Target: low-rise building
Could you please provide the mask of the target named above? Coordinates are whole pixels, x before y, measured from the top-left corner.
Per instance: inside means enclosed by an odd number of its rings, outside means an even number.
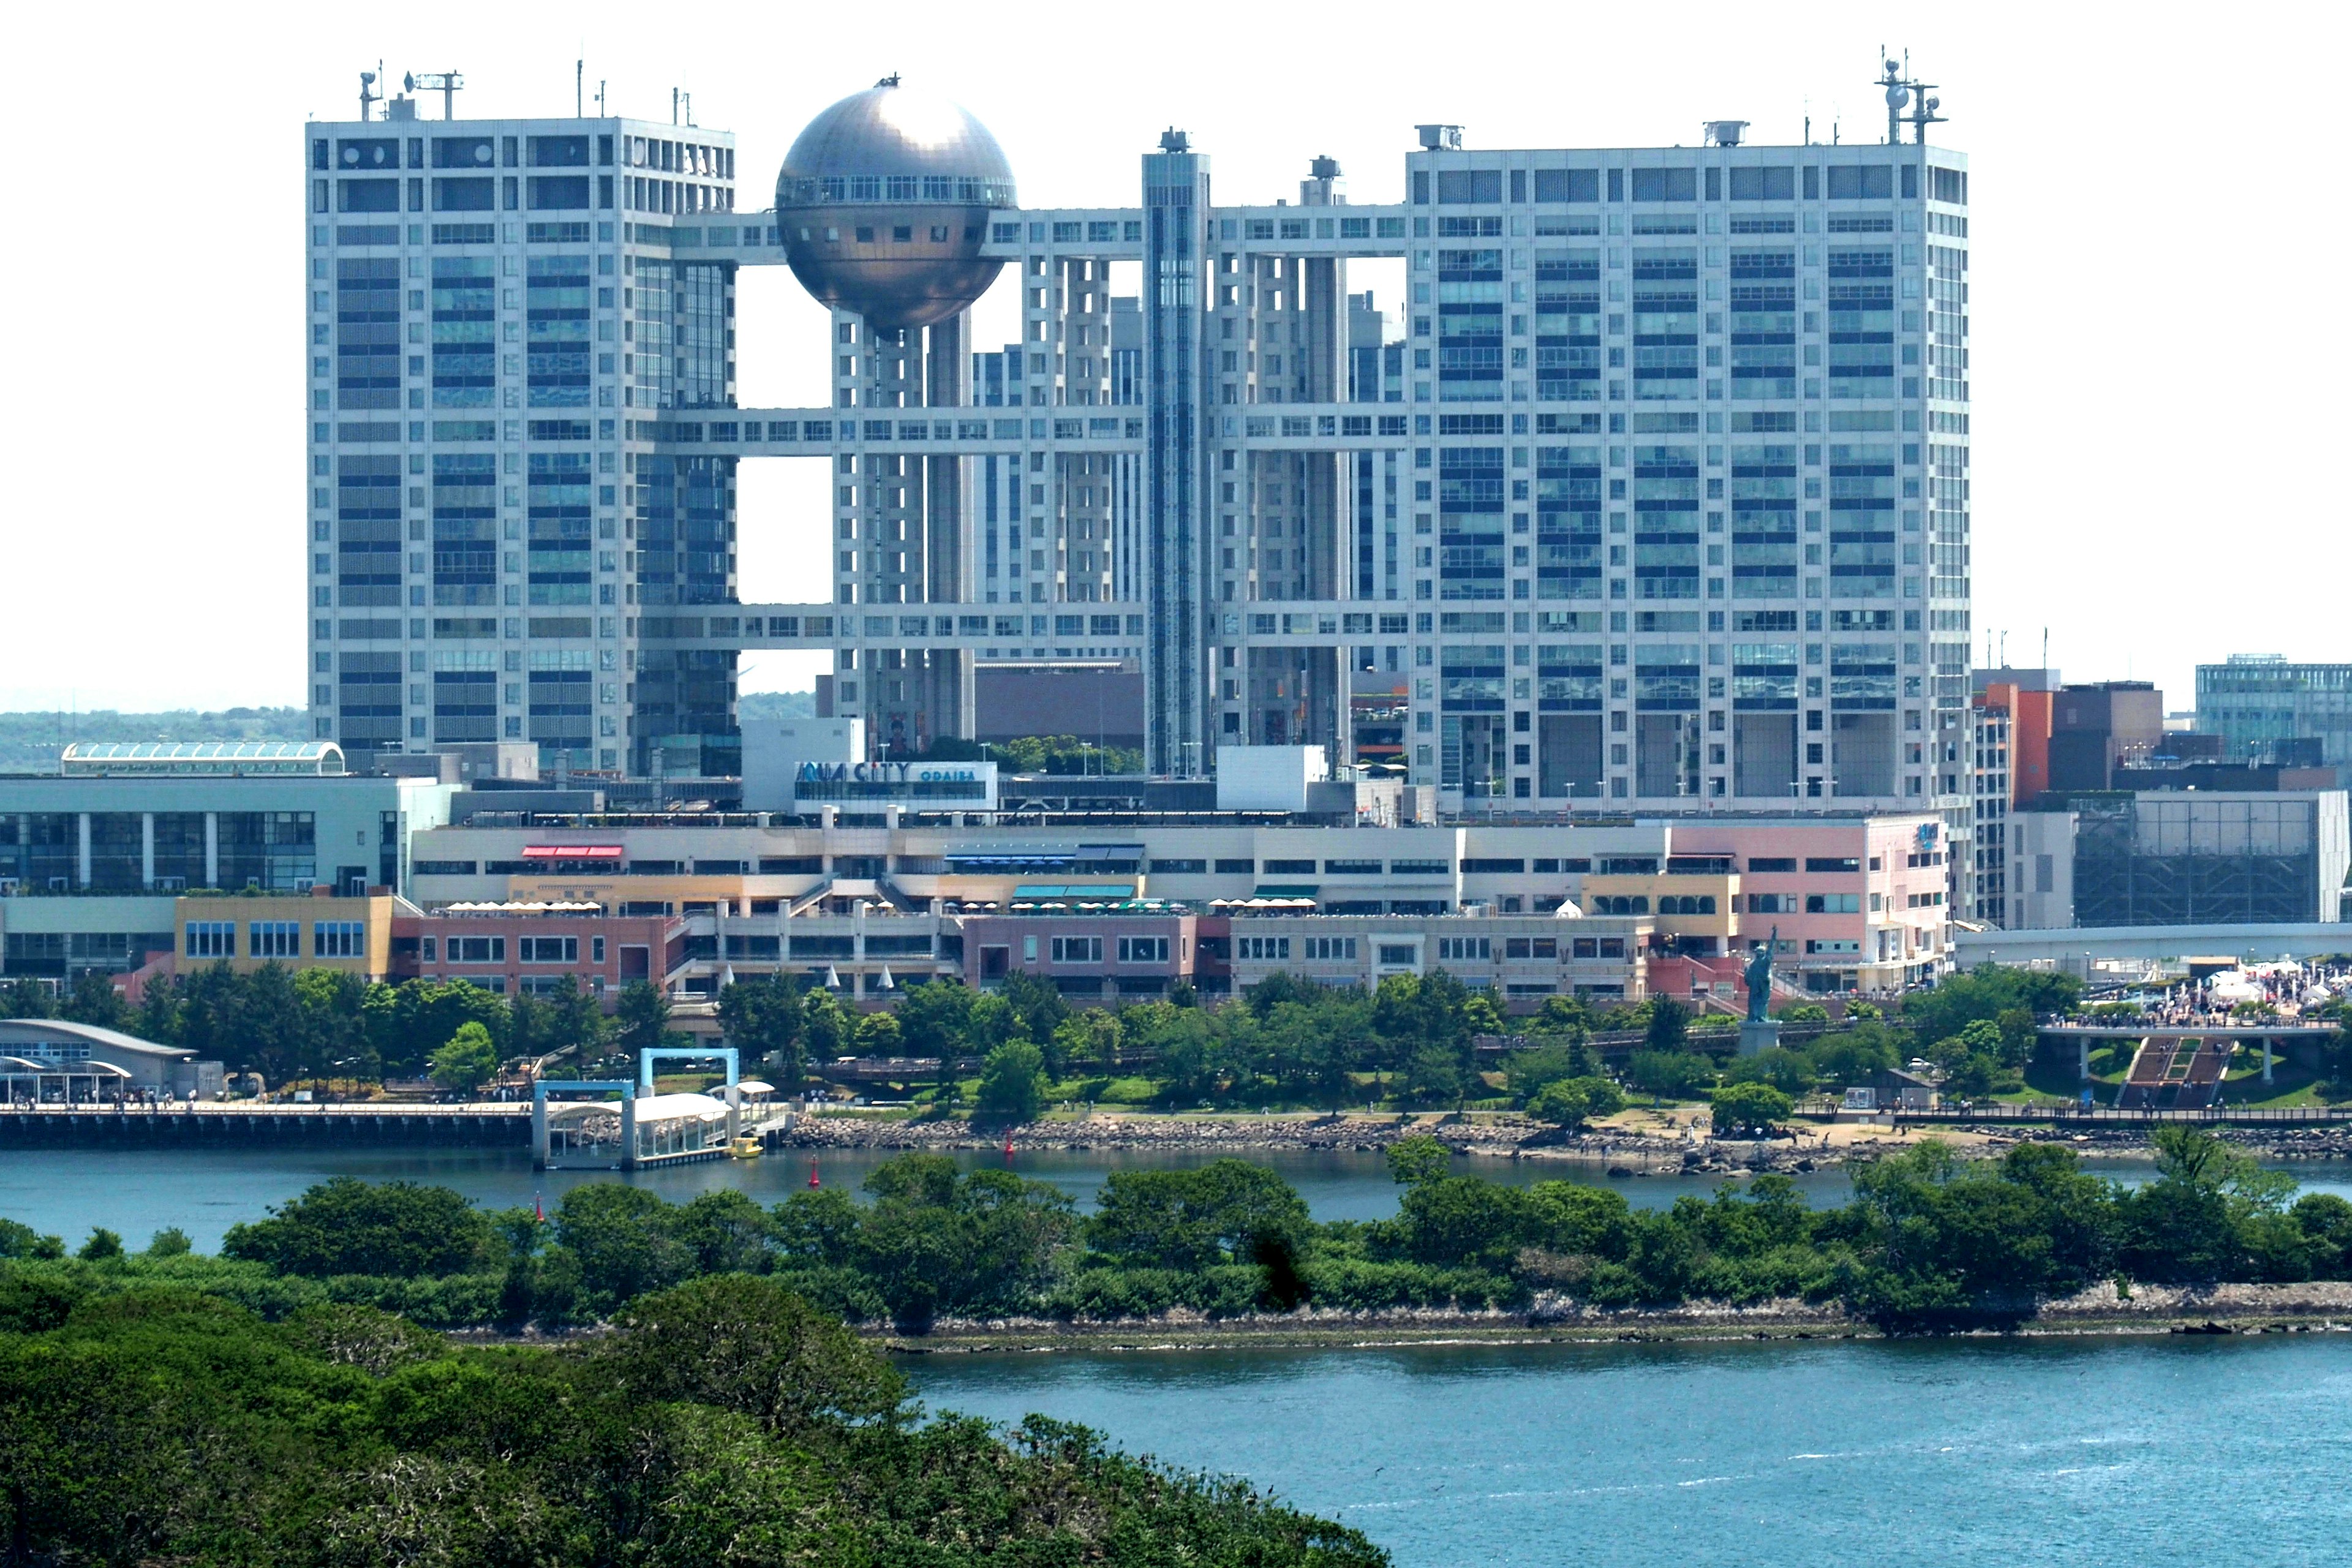
[[[323,967],[352,973],[367,981],[383,981],[392,974],[395,910],[410,908],[389,893],[341,897],[323,885],[308,895],[182,896],[173,900],[173,939],[170,945],[175,972],[222,962],[242,973],[272,963],[292,967]]]
[[[45,1071],[82,1074],[99,1063],[115,1070],[106,1076],[111,1082],[98,1098],[112,1098],[114,1087],[160,1096],[216,1100],[223,1089],[223,1063],[199,1059],[197,1051],[144,1040],[119,1031],[68,1020],[17,1018],[0,1020],[0,1079],[15,1079],[8,1090],[28,1100],[40,1098],[39,1076]],[[26,1085],[26,1068],[36,1082]]]
[[[2352,868],[2352,833],[2343,790],[2260,792],[2156,791],[2044,795],[2013,817],[2009,926],[2023,930],[2232,924],[2290,925],[2344,920],[2347,867]]]
[[[667,991],[677,984],[688,962],[688,921],[673,912],[623,914],[593,902],[458,904],[425,911],[407,908],[391,922],[390,942],[394,980],[464,981],[499,994],[558,994],[574,984],[610,1005],[625,986],[642,980]]]

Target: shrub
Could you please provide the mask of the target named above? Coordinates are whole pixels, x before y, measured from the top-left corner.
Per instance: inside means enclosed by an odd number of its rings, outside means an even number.
[[[1528,1101],[1528,1111],[1535,1118],[1563,1128],[1578,1126],[1588,1119],[1607,1117],[1624,1108],[1624,1096],[1613,1082],[1596,1076],[1555,1081],[1545,1086]]]

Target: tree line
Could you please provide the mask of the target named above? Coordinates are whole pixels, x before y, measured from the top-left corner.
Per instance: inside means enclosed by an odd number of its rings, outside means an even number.
[[[635,1299],[603,1336],[562,1347],[460,1348],[402,1318],[356,1305],[311,1305],[272,1321],[212,1294],[157,1280],[137,1290],[33,1301],[23,1288],[25,1264],[0,1264],[0,1525],[6,1562],[366,1568],[393,1563],[489,1568],[562,1563],[591,1568],[741,1568],[791,1563],[973,1568],[1084,1562],[1129,1568],[1182,1563],[1375,1568],[1390,1560],[1356,1531],[1294,1511],[1246,1486],[1126,1458],[1087,1429],[1034,1416],[1010,1429],[913,1404],[905,1377],[840,1323],[767,1278],[719,1273]]]
[[[887,1161],[866,1180],[864,1202],[837,1188],[799,1191],[767,1209],[731,1188],[675,1205],[643,1188],[601,1182],[569,1189],[546,1224],[530,1210],[480,1211],[446,1189],[338,1179],[229,1234],[216,1259],[186,1255],[184,1238],[133,1257],[103,1232],[68,1258],[61,1242],[0,1221],[0,1325],[45,1324],[95,1297],[163,1285],[208,1291],[270,1318],[332,1302],[393,1310],[429,1326],[564,1327],[611,1321],[642,1297],[716,1275],[767,1278],[838,1318],[923,1332],[942,1318],[1121,1319],[1186,1307],[1222,1318],[1320,1307],[1525,1310],[1547,1300],[1608,1309],[1793,1298],[1829,1302],[1895,1331],[2015,1324],[2045,1300],[2103,1280],[2197,1284],[2352,1279],[2352,1203],[2330,1194],[2296,1195],[2295,1182],[2209,1135],[2174,1125],[2155,1132],[2157,1176],[2134,1188],[2090,1173],[2066,1146],[2025,1142],[1994,1162],[1964,1162],[1938,1141],[1853,1168],[1853,1201],[1816,1210],[1789,1178],[1769,1174],[1659,1210],[1634,1210],[1615,1188],[1558,1180],[1516,1187],[1454,1172],[1446,1145],[1427,1136],[1401,1141],[1387,1156],[1402,1193],[1387,1220],[1315,1222],[1299,1194],[1270,1169],[1230,1158],[1192,1169],[1113,1172],[1087,1216],[1054,1186],[924,1152]]]

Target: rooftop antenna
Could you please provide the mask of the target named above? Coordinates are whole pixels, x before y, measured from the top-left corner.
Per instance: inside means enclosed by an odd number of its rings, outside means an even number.
[[[464,86],[461,74],[455,71],[412,73],[404,77],[404,85],[409,91],[441,89],[445,98],[444,121],[454,120],[454,93]]]
[[[575,58],[575,118],[584,117],[584,58]]]
[[[604,79],[600,79],[598,99],[600,117],[604,117],[606,110],[606,82]]]
[[[1876,84],[1883,88],[1887,111],[1887,144],[1899,143],[1902,111],[1910,101],[1911,92],[1900,68],[1887,55],[1882,44],[1881,73]]]
[[[381,78],[381,62],[376,70],[360,72],[360,120],[364,122],[371,119],[371,105],[382,100],[383,93],[377,85]]]
[[[686,126],[690,128],[695,125],[690,92],[682,93],[684,121]]]
[[[672,94],[673,103],[673,126],[678,124],[679,99],[679,89],[674,87]]]

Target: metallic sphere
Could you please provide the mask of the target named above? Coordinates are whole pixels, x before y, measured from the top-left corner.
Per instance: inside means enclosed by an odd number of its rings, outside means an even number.
[[[943,98],[903,87],[895,76],[827,108],[804,129],[789,151],[777,184],[778,221],[789,264],[805,289],[830,307],[858,313],[877,331],[922,327],[948,318],[974,302],[992,282],[1003,262],[981,256],[991,212],[1017,206],[1010,163],[990,132],[966,110]]]

